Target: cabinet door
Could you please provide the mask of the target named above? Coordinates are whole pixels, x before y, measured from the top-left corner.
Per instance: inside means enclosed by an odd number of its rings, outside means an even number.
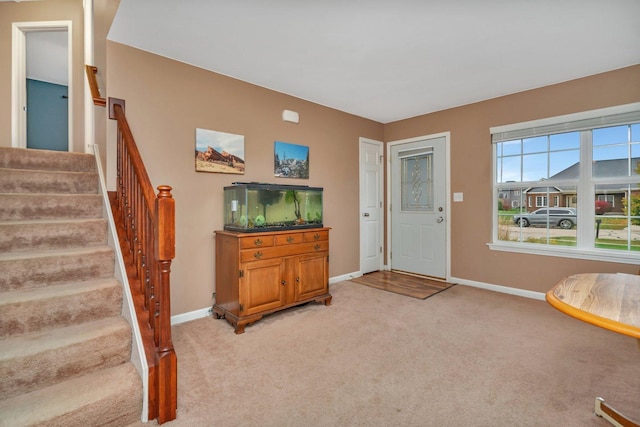
[[[328,273],[327,252],[321,253],[298,256],[296,268],[296,277],[295,281],[296,289],[296,300],[301,300],[313,297],[327,293],[328,289]]]
[[[241,264],[242,276],[240,280],[239,298],[241,306],[240,316],[244,316],[278,308],[284,304],[284,287],[281,283],[283,275],[283,262],[279,259],[271,259],[267,260],[259,261]]]

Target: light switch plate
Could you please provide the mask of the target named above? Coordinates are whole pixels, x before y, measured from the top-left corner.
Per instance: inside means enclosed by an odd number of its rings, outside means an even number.
[[[454,192],[453,195],[453,201],[456,202],[463,202],[463,193],[461,192]]]

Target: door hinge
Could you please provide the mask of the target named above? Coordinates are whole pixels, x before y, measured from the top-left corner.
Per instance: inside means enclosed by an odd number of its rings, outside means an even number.
[[[382,253],[382,246],[379,247],[379,252]]]
[[[244,277],[244,270],[239,270],[239,277],[242,278]]]

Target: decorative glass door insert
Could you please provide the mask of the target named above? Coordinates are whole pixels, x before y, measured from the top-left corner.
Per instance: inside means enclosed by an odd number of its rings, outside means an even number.
[[[433,148],[416,150],[410,150],[398,153],[401,164],[401,207],[402,211],[433,211]]]

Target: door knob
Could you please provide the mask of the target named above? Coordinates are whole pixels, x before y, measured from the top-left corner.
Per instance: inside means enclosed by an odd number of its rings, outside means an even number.
[[[442,217],[438,217],[436,220],[437,223],[440,223],[444,221],[444,218]]]
[[[369,217],[371,215],[367,212],[366,212],[362,215],[365,217]]]

